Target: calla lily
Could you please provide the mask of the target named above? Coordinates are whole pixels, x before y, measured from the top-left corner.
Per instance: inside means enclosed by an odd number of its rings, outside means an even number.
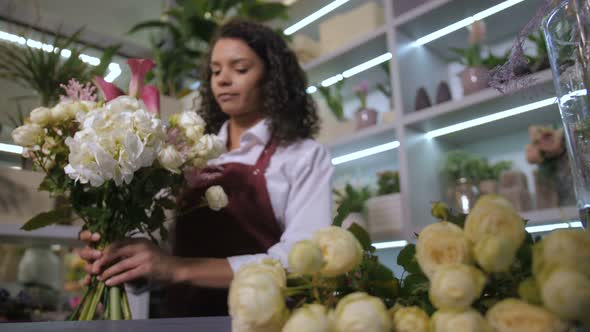
[[[129,90],[128,92],[131,97],[138,97],[139,92],[143,94],[142,90],[144,78],[147,72],[148,72],[153,68],[155,64],[153,60],[147,59],[128,59],[127,62],[131,70],[132,75],[129,86]]]
[[[146,107],[148,112],[159,115],[160,107],[160,99],[159,92],[156,86],[152,85],[147,85],[141,89],[141,97]]]
[[[94,80],[95,84],[97,85],[103,96],[106,101],[109,101],[114,99],[120,96],[125,94],[121,89],[114,84],[106,81],[101,77],[95,75]]]

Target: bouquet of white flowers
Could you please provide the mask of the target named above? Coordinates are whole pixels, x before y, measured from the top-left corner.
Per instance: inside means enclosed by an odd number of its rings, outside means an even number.
[[[203,168],[209,159],[215,158],[224,151],[224,143],[217,136],[205,134],[205,122],[194,112],[181,112],[171,117],[169,126],[164,126],[159,117],[159,95],[155,86],[141,86],[145,75],[153,66],[152,60],[132,59],[128,61],[132,71],[129,94],[125,95],[120,89],[98,77],[95,81],[103,93],[105,101],[97,103],[93,86],[82,86],[73,80],[66,88],[67,95],[54,108],[38,108],[33,110],[23,126],[16,128],[12,134],[14,141],[25,148],[24,155],[33,160],[34,166],[44,171],[46,175],[39,189],[64,198],[67,204],[49,212],[39,214],[25,224],[22,229],[31,230],[76,218],[84,220],[83,229],[102,234],[97,249],[101,249],[114,242],[139,233],[147,235],[155,241],[154,233],[158,231],[162,239],[166,237],[164,209],[175,209],[177,196],[183,184],[183,172]],[[71,319],[90,320],[95,318],[100,303],[106,309],[101,317],[110,319],[131,318],[124,287],[110,287],[93,277],[91,284]],[[228,203],[222,188],[212,187],[194,207],[210,206],[218,211]]]

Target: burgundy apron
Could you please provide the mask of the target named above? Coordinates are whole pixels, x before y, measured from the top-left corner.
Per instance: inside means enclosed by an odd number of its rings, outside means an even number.
[[[207,167],[197,176],[198,180],[191,181],[191,190],[183,196],[184,210],[177,218],[172,237],[173,255],[181,257],[201,257],[224,258],[231,256],[264,253],[280,240],[281,232],[273,211],[264,175],[273,154],[276,148],[276,144],[267,144],[254,166],[240,163],[228,163],[218,167]],[[182,284],[168,286],[163,303],[162,312],[165,317],[215,316],[228,314],[227,300],[228,289],[200,288]],[[199,203],[206,189],[214,185],[221,185],[229,198],[229,204],[219,211],[214,211],[207,207],[195,209],[190,207]]]

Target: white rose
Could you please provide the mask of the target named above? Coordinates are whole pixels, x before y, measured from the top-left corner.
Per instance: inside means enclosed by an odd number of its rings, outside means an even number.
[[[266,258],[261,261],[261,262],[246,264],[241,267],[235,274],[234,279],[235,280],[251,275],[266,274],[270,276],[274,279],[274,282],[282,288],[286,288],[286,279],[287,279],[285,271],[283,267],[279,261],[274,259]]]
[[[506,332],[564,332],[568,330],[568,326],[555,315],[542,307],[532,305],[520,300],[514,299],[506,299],[497,303],[486,312],[486,319],[495,331]]]
[[[133,112],[141,108],[141,105],[138,99],[128,96],[123,95],[116,98],[106,103],[105,107],[113,113],[126,112]]]
[[[55,106],[51,110],[51,115],[52,121],[56,123],[60,123],[66,121],[75,117],[76,115],[75,107],[72,102],[68,101],[64,101],[66,102],[61,102]]]
[[[183,128],[198,127],[204,128],[206,125],[205,121],[195,112],[191,111],[183,111],[178,117],[177,119],[171,120],[179,126]]]
[[[512,206],[505,198],[495,195],[484,195],[478,200],[466,219],[464,228],[466,236],[473,242],[476,243],[486,235],[494,235],[501,236],[511,242],[514,247],[519,248],[525,237],[525,229],[524,222]]]
[[[351,232],[336,226],[331,226],[326,228],[316,231],[313,237],[313,241],[318,245],[322,253],[322,256],[325,263],[320,271],[323,276],[330,277],[335,277],[351,271],[361,263],[363,254],[361,245]]]
[[[590,231],[565,229],[554,231],[544,237],[540,243],[535,244],[533,254],[533,271],[538,274],[547,266],[549,267],[557,265],[572,268],[578,270],[590,278]]]
[[[199,140],[203,137],[204,133],[204,128],[202,127],[189,127],[184,129],[184,133],[187,138],[192,142],[199,142]]]
[[[44,134],[43,128],[36,124],[26,124],[16,128],[12,132],[12,137],[14,142],[18,145],[25,147],[31,147],[37,144],[37,143]]]
[[[294,273],[301,275],[312,275],[320,271],[324,263],[321,250],[316,244],[308,240],[304,240],[296,243],[291,249],[288,257],[289,267]]]
[[[468,308],[481,294],[486,282],[486,277],[480,270],[474,267],[463,264],[452,264],[443,266],[436,271],[431,279],[429,294],[431,302],[439,309],[446,309],[463,310]]]
[[[419,235],[416,246],[416,259],[423,272],[430,278],[438,268],[447,264],[460,263],[468,264],[472,262],[470,246],[468,241],[462,229],[458,226],[449,222],[442,221],[429,225],[422,230]]]
[[[212,186],[207,189],[205,193],[205,197],[210,208],[215,211],[218,211],[227,206],[228,202],[228,198],[226,194],[221,186]]]
[[[220,138],[215,135],[204,135],[197,141],[199,142],[195,145],[194,152],[198,157],[209,159],[213,159],[217,157],[221,154],[225,152],[225,146],[223,142]]]
[[[453,332],[457,331],[466,332],[492,332],[491,326],[480,313],[472,309],[464,311],[442,310],[435,312],[431,319],[431,332]],[[504,330],[496,330],[500,332]]]
[[[173,146],[169,145],[163,149],[158,152],[158,160],[161,165],[168,170],[173,173],[179,174],[180,170],[179,168],[183,163],[182,155]]]
[[[319,304],[309,304],[295,310],[283,328],[281,332],[330,332],[330,321],[327,312],[327,308]]]
[[[287,318],[288,312],[285,306],[285,300],[282,293],[282,289],[275,281],[271,275],[264,273],[255,274],[251,273],[234,279],[230,286],[228,303],[229,307],[229,312],[232,318],[232,330],[237,332],[248,331],[279,331]]]
[[[31,122],[40,126],[43,127],[50,123],[52,119],[51,110],[48,108],[44,107],[40,107],[31,111],[30,116],[30,118]]]
[[[485,235],[475,243],[474,250],[474,257],[478,264],[487,272],[507,272],[515,258],[518,248],[514,243],[500,235]]]
[[[335,310],[333,319],[334,325],[335,332],[387,332],[391,330],[392,324],[384,304],[380,299],[361,292],[357,292],[348,295],[341,299],[338,303]]]
[[[429,332],[429,317],[427,313],[419,307],[415,306],[411,306],[409,307],[404,307],[396,308],[393,312],[393,332]]]
[[[590,278],[579,271],[569,268],[557,268],[550,272],[540,286],[542,300],[545,307],[565,320],[576,320],[581,321],[588,320],[588,315],[590,307]]]

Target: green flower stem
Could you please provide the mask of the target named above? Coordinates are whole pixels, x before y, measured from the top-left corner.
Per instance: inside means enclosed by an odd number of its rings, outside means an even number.
[[[91,304],[92,300],[94,296],[96,289],[94,286],[89,286],[89,291],[88,296],[82,305],[82,310],[78,320],[83,321],[81,320],[86,320],[86,315],[87,317]]]
[[[95,315],[98,304],[99,303],[105,288],[105,283],[101,281],[102,282],[99,282],[95,292],[90,302],[90,307],[84,320],[93,320],[93,319]]]
[[[83,305],[88,299],[88,295],[90,294],[91,288],[89,287],[88,286],[84,294],[80,303],[75,309],[73,313],[67,318],[67,321],[71,321],[76,319],[76,318],[80,312]]]
[[[126,320],[131,320],[132,318],[130,307],[128,299],[127,293],[123,287],[122,292],[122,305],[123,319]]]
[[[313,288],[313,285],[309,284],[310,285],[306,285],[293,287],[286,288],[284,292],[285,296],[291,296],[299,294],[303,291],[308,290]]]
[[[121,295],[120,288],[118,287],[111,287],[109,290],[109,318],[112,320],[121,320]]]

